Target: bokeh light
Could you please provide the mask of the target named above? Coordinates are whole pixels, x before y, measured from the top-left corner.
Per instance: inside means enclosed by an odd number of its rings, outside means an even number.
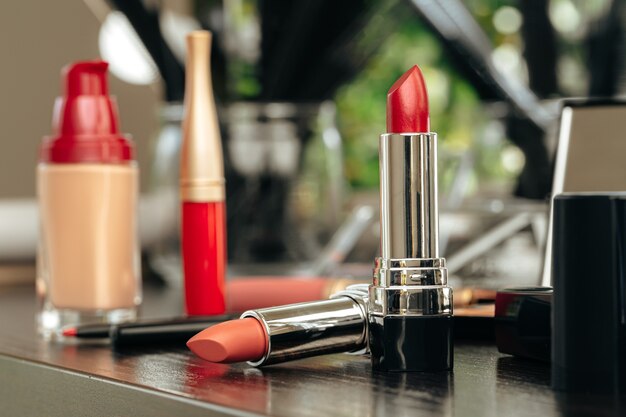
[[[520,149],[515,146],[511,145],[507,145],[501,152],[501,159],[502,165],[505,170],[510,173],[516,174],[523,168],[525,161],[524,156]]]
[[[508,75],[520,76],[520,68],[522,60],[521,56],[521,52],[517,46],[509,43],[505,43],[495,48],[492,54],[492,60],[497,69]]]
[[[551,22],[557,31],[564,35],[573,35],[577,32],[580,32],[581,16],[577,8],[570,0],[554,0],[550,2],[549,13]]]
[[[517,33],[520,29],[522,25],[523,19],[521,14],[518,9],[510,6],[505,6],[500,8],[494,13],[493,18],[493,24],[495,28],[499,33],[506,34],[512,34]]]
[[[99,47],[102,58],[109,63],[109,69],[115,76],[128,83],[140,85],[146,85],[155,82],[158,78],[158,71],[152,59],[125,16],[120,12],[115,11],[109,13],[102,25],[99,34]]]

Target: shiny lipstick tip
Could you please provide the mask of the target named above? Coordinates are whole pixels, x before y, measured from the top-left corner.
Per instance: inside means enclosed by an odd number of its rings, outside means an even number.
[[[402,86],[406,81],[410,77],[417,77],[423,83],[423,76],[421,71],[417,65],[413,65],[410,69],[405,72],[400,78],[395,81],[393,85],[389,88],[388,94],[392,94]]]
[[[428,97],[426,86],[422,73],[418,66],[414,65],[399,78],[390,88],[387,95],[387,133],[411,133],[430,132]]]
[[[252,317],[224,322],[208,328],[193,336],[187,343],[187,347],[199,357],[210,362],[221,363],[232,363],[248,361],[255,361],[261,359],[267,353],[267,336],[264,328],[260,322]]]

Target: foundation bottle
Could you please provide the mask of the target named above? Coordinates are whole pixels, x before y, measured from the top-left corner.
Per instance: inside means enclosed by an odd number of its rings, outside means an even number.
[[[138,193],[138,170],[131,141],[119,132],[116,102],[108,94],[106,61],[76,62],[65,68],[63,74],[65,85],[64,95],[56,100],[53,116],[53,135],[44,137],[40,152],[40,161],[37,168],[37,187],[40,215],[40,234],[37,271],[37,290],[40,306],[38,325],[40,333],[46,336],[58,335],[64,326],[92,323],[114,323],[134,319],[141,299],[140,271],[136,213]]]

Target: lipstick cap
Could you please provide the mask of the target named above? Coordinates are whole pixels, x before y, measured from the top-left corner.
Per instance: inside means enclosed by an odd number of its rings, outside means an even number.
[[[223,157],[221,139],[212,84],[210,65],[210,57],[212,34],[207,31],[192,31],[186,38],[188,54],[186,64],[186,83],[183,125],[183,139],[181,147],[180,178],[180,189],[182,200],[189,202],[206,202],[221,201],[225,200]]]
[[[552,280],[554,289],[552,355],[552,384],[555,389],[574,392],[593,391],[621,394],[626,392],[626,300],[626,272],[624,268],[626,261],[626,193],[604,194],[562,194],[554,198],[553,207],[554,213],[552,259]]]
[[[551,287],[525,287],[523,288],[509,288],[498,291],[496,297],[495,320],[495,328],[496,344],[499,352],[516,356],[549,362],[551,353],[551,331],[550,326],[553,291]]]

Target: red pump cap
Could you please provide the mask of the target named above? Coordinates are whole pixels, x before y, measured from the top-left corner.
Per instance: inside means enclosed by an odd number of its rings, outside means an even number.
[[[73,63],[63,69],[62,76],[65,81],[65,95],[56,99],[53,117],[53,135],[44,137],[40,153],[40,162],[63,163],[95,163],[122,164],[133,160],[133,146],[129,138],[119,133],[117,107],[114,99],[108,95],[107,76],[108,63],[101,61],[86,61]]]

